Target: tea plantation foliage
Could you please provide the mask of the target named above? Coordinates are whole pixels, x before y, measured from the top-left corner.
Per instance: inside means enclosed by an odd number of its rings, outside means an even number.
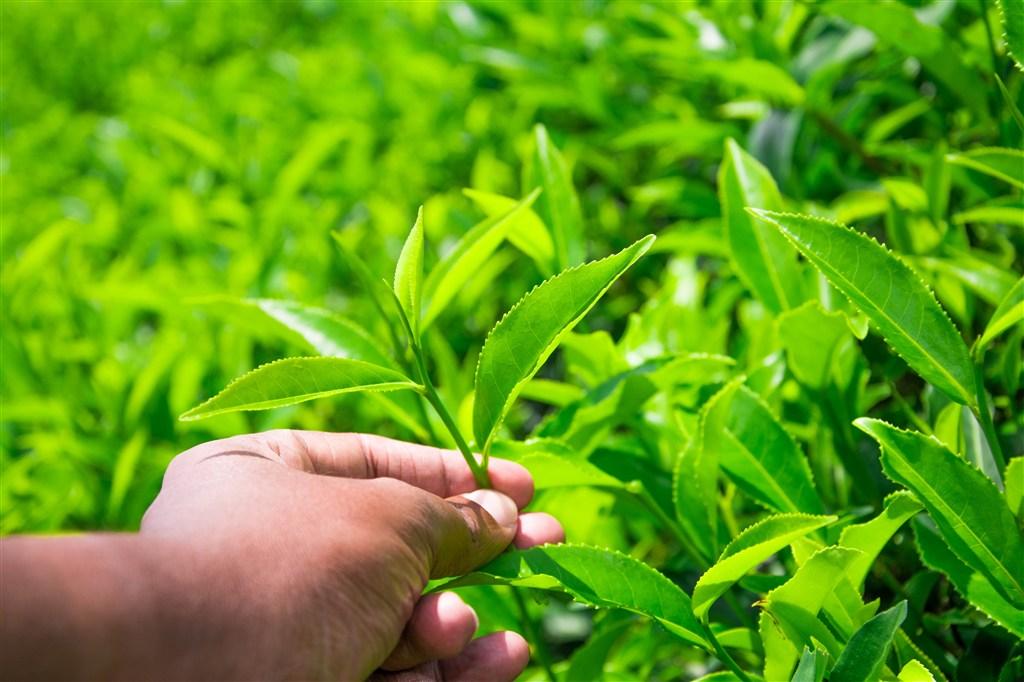
[[[455,583],[480,614],[484,631],[510,627],[529,636],[535,657],[525,679],[865,680],[1015,680],[1024,676],[1024,543],[1021,538],[1024,429],[1021,359],[1024,309],[1024,174],[1021,55],[1024,9],[1019,1],[826,2],[713,0],[690,3],[18,3],[0,4],[2,75],[2,394],[0,532],[136,528],[171,456],[194,443],[242,432],[283,427],[367,431],[517,459],[533,470],[539,490],[534,506],[563,520],[570,544],[511,553]]]

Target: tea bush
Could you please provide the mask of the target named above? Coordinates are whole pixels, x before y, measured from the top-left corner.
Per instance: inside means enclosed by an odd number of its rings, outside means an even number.
[[[479,571],[431,589],[458,589],[476,608],[484,631],[509,628],[526,633],[535,653],[525,679],[1012,680],[1024,676],[1024,397],[1021,367],[1024,309],[1024,117],[1021,112],[1024,5],[1016,2],[768,2],[714,0],[690,3],[73,3],[0,5],[2,28],[2,394],[0,532],[136,528],[171,456],[194,443],[235,433],[281,427],[367,431],[519,460],[534,473],[540,508],[562,519],[570,543],[507,553]]]

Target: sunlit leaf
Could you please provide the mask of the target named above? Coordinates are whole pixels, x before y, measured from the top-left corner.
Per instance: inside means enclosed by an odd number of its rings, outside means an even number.
[[[1024,320],[1024,278],[1020,278],[1013,286],[999,304],[989,321],[984,332],[977,342],[976,349],[982,349],[989,345],[992,341],[1007,330]]]
[[[423,219],[423,210],[420,206],[416,220],[404,244],[396,265],[393,289],[414,330],[418,330],[421,310],[423,279],[424,240]]]
[[[547,129],[539,123],[534,129],[534,148],[531,160],[524,170],[524,187],[541,187],[543,193],[538,204],[538,213],[551,231],[557,264],[561,268],[578,265],[584,258],[582,215],[578,198],[573,186],[569,169],[561,153],[550,140]]]
[[[982,147],[959,153],[948,154],[946,158],[951,164],[959,165],[1001,180],[1020,188],[1024,188],[1024,150],[1016,149],[992,147]]]
[[[544,277],[553,275],[557,270],[555,260],[554,245],[547,227],[530,207],[516,213],[506,236],[507,240],[534,261]],[[464,189],[463,193],[491,218],[498,217],[507,213],[517,206],[520,202],[510,197],[474,189]]]

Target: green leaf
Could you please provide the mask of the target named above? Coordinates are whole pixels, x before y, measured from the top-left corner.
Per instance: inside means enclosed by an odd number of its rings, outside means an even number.
[[[708,647],[700,625],[693,614],[688,596],[675,584],[659,572],[643,563],[616,551],[581,545],[563,544],[541,546],[504,554],[473,573],[436,586],[434,590],[445,590],[464,586],[487,584],[510,585],[566,592],[579,602],[595,607],[623,609],[655,619],[671,632],[688,642],[704,648]]]
[[[695,615],[701,619],[705,619],[709,610],[717,598],[750,571],[796,539],[836,521],[836,516],[815,516],[803,514],[781,514],[768,517],[748,527],[726,546],[717,562],[701,576],[693,590],[692,602]]]
[[[418,211],[416,220],[404,244],[396,265],[393,290],[407,316],[414,331],[418,330],[419,326],[423,278],[424,245],[423,210],[422,205]]]
[[[992,304],[999,304],[1016,283],[1016,276],[984,260],[974,257],[967,253],[952,251],[945,259],[925,257],[919,258],[914,261],[927,269],[937,273],[947,275],[959,281],[982,299]]]
[[[947,577],[962,597],[1010,632],[1024,639],[1024,611],[1010,603],[992,584],[983,574],[973,570],[953,553],[934,526],[919,519],[914,519],[911,524],[914,532],[916,548],[923,564],[932,570],[940,572]]]
[[[532,474],[535,490],[564,487],[587,486],[620,489],[625,488],[625,483],[603,471],[586,459],[575,455],[570,449],[556,441],[525,442],[495,441],[492,451],[494,456],[517,462],[526,468]]]
[[[702,406],[694,434],[688,446],[679,454],[673,474],[673,497],[677,519],[681,527],[705,557],[709,559],[718,554],[718,489],[719,455],[725,448],[725,421],[730,404],[743,379],[738,377],[721,389]]]
[[[1013,514],[1017,517],[1019,522],[1024,520],[1024,507],[1022,503],[1024,499],[1024,455],[1010,459],[1005,471],[1005,488],[1004,493],[1007,504]]]
[[[822,642],[833,656],[838,645],[817,615],[837,584],[842,580],[849,565],[860,552],[856,550],[838,547],[826,547],[811,556],[786,583],[770,592],[762,602],[763,609],[759,619],[759,629],[765,652],[764,676],[766,680],[788,679],[797,661],[798,654],[804,646],[813,646],[812,638]]]
[[[880,613],[868,621],[854,633],[832,671],[828,682],[860,682],[878,679],[896,632],[907,616],[907,602],[903,600],[893,607]]]
[[[220,393],[182,415],[180,419],[184,421],[200,419],[231,412],[269,409],[291,405],[318,398],[359,391],[390,391],[404,389],[419,390],[419,385],[397,371],[357,360],[322,357],[288,358],[266,364],[234,380]]]
[[[822,389],[829,383],[834,365],[834,357],[840,344],[851,337],[846,315],[840,312],[825,311],[817,301],[809,301],[797,308],[782,313],[777,319],[779,339],[787,355],[787,365],[801,383],[815,389]]]
[[[736,485],[754,499],[772,509],[784,512],[820,513],[823,509],[806,458],[798,445],[778,421],[760,396],[744,385],[736,392],[727,408],[728,413],[723,426],[725,431],[718,456],[720,464]]]
[[[932,293],[906,264],[875,241],[843,225],[814,217],[754,210],[753,214],[777,227],[823,275],[867,316],[891,346],[924,378],[958,402],[976,406],[974,370],[966,347],[957,330],[939,305]]]
[[[996,0],[999,9],[1003,32],[1003,37],[1007,47],[1007,51],[1015,63],[1018,69],[1024,71],[1024,0]]]
[[[805,647],[790,682],[822,682],[826,671],[829,658],[827,653],[819,648],[813,648]]]
[[[905,522],[924,508],[913,494],[906,491],[899,491],[889,496],[881,513],[873,519],[864,523],[847,526],[840,535],[839,546],[860,550],[862,554],[852,561],[847,572],[847,576],[854,587],[860,589],[871,567],[889,540]]]
[[[450,253],[432,269],[424,285],[425,295],[427,302],[421,325],[424,330],[442,313],[451,301],[469,281],[480,273],[481,267],[506,238],[517,219],[536,199],[541,190],[536,189],[504,213],[486,219],[469,230],[458,242]]]
[[[989,321],[984,332],[977,342],[976,351],[985,348],[996,338],[1004,332],[1024,320],[1024,276],[1016,282],[997,307]]]
[[[937,440],[916,432],[904,431],[878,420],[861,418],[853,423],[881,444],[883,470],[889,478],[913,491],[928,511],[945,540],[960,559],[974,569],[984,574],[1009,601],[1018,606],[1024,606],[1024,543],[1012,515],[993,482],[978,469],[948,450]]]
[[[507,234],[506,238],[518,249],[533,260],[543,275],[548,278],[557,271],[555,260],[554,245],[547,227],[532,209],[526,208],[516,214]],[[518,200],[489,192],[465,188],[462,192],[490,217],[497,217],[505,214],[519,204]]]
[[[730,254],[738,274],[748,288],[774,313],[793,308],[804,300],[800,287],[802,279],[794,254],[783,236],[769,226],[752,218],[744,209],[749,206],[775,211],[783,208],[781,196],[769,171],[731,139],[727,139],[725,147],[725,156],[719,169],[718,184],[723,216],[723,223]]]
[[[616,279],[646,251],[654,240],[654,236],[648,236],[616,254],[563,272],[539,285],[520,300],[492,329],[483,346],[477,367],[473,425],[477,446],[487,452],[499,426],[523,385],[533,377],[557,346],[559,342],[595,304]]]
[[[906,663],[899,673],[897,678],[898,682],[935,682],[934,678],[925,666],[916,659],[912,659]]]
[[[524,171],[523,187],[540,187],[544,192],[538,204],[538,213],[551,231],[558,268],[565,268],[580,263],[585,256],[584,251],[582,216],[578,197],[573,187],[570,172],[562,155],[550,140],[546,129],[541,123],[534,127],[534,145],[533,154]]]
[[[981,147],[964,152],[948,154],[946,158],[949,163],[962,166],[998,179],[1020,188],[1024,188],[1024,150],[1007,148],[991,147]]]

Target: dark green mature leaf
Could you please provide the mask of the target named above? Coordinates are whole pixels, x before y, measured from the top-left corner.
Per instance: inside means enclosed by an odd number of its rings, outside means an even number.
[[[518,212],[506,236],[507,240],[532,259],[545,277],[553,275],[557,270],[555,262],[554,246],[548,229],[532,209],[527,208]],[[464,189],[463,193],[492,219],[505,214],[519,204],[518,200],[497,194],[473,189]]]
[[[805,299],[801,289],[802,280],[795,256],[786,239],[775,230],[750,216],[744,209],[749,206],[775,211],[783,209],[781,196],[769,171],[731,139],[727,139],[725,147],[725,156],[719,169],[718,182],[720,202],[722,206],[724,228],[730,253],[738,274],[750,290],[774,313],[793,308]]]
[[[919,518],[912,521],[911,525],[915,536],[915,545],[922,562],[926,566],[947,576],[953,585],[963,598],[1015,635],[1024,638],[1024,611],[1010,603],[992,584],[982,573],[973,570],[956,556],[943,539],[934,525]]]
[[[833,682],[860,682],[877,679],[892,645],[893,637],[907,615],[907,601],[901,601],[895,606],[880,613],[868,621],[854,633],[832,671],[829,680]]]
[[[901,260],[875,241],[843,225],[815,217],[754,210],[753,214],[777,227],[811,263],[815,265],[833,285],[849,298],[874,324],[892,347],[923,377],[958,402],[976,406],[974,371],[967,349],[960,335],[931,292],[914,272]]]
[[[421,205],[418,211],[416,220],[404,244],[396,265],[394,280],[394,291],[414,330],[419,330],[420,311],[422,296],[424,248],[423,209]]]
[[[524,210],[529,209],[541,191],[536,189],[508,210],[485,220],[470,229],[458,242],[451,252],[431,270],[424,285],[424,292],[427,302],[421,325],[422,330],[427,328],[443,311],[470,279],[479,274],[484,263],[507,237]]]
[[[1002,333],[1024,320],[1024,276],[1017,281],[998,305],[987,325],[984,332],[977,342],[976,351],[983,349]]]
[[[359,391],[419,390],[420,386],[397,371],[357,360],[328,357],[282,359],[262,366],[236,379],[214,397],[181,415],[182,420],[195,420],[231,412],[269,409],[291,405],[318,398]]]
[[[1008,52],[1019,69],[1024,71],[1024,0],[996,0],[999,9],[1003,32],[1003,37],[1006,43]]]
[[[715,600],[748,572],[796,539],[836,521],[836,516],[815,516],[803,514],[780,514],[765,518],[742,531],[723,551],[717,562],[701,576],[694,588],[692,597],[694,613],[699,619],[704,619]]]
[[[948,154],[945,159],[952,164],[963,166],[999,179],[1020,188],[1024,188],[1024,150],[994,147],[982,147],[959,153]]]
[[[889,496],[881,513],[873,519],[864,523],[847,526],[840,535],[839,546],[860,550],[862,554],[852,561],[846,574],[854,588],[860,589],[871,567],[889,540],[909,518],[921,511],[923,507],[914,495],[906,491],[899,491]]]
[[[524,383],[530,380],[557,346],[560,339],[574,327],[619,276],[646,252],[655,238],[649,235],[616,254],[563,272],[541,284],[525,296],[500,320],[487,337],[477,365],[473,425],[477,446],[487,452],[498,427]]]
[[[820,513],[823,509],[806,458],[797,444],[774,416],[770,409],[756,393],[744,386],[739,389],[725,408],[728,414],[723,426],[725,432],[718,457],[720,464],[737,486],[756,500],[773,509],[784,512]]]
[[[938,527],[944,539],[960,559],[974,569],[984,574],[1007,599],[1018,606],[1024,606],[1024,542],[1013,517],[993,482],[978,469],[948,450],[937,440],[916,432],[904,431],[878,420],[862,418],[855,421],[855,425],[881,443],[883,470],[892,480],[912,490],[923,504]]]
[[[984,92],[977,86],[979,75],[960,58],[962,52],[947,37],[941,28],[924,23],[916,15],[912,8],[894,0],[878,0],[868,3],[833,0],[824,5],[824,10],[870,30],[881,41],[909,56],[914,57],[955,95],[959,97],[979,115],[987,118],[987,105]]]
[[[511,585],[566,592],[579,602],[597,607],[625,609],[655,619],[674,634],[693,644],[708,648],[701,627],[692,612],[689,597],[676,585],[656,570],[637,560],[615,551],[580,545],[563,544],[541,546],[504,554],[473,573],[436,586],[438,590],[484,584]]]
[[[540,187],[544,192],[538,204],[539,214],[551,231],[557,264],[562,269],[579,264],[585,256],[584,249],[582,215],[579,202],[568,167],[560,152],[550,140],[546,129],[541,123],[534,127],[534,150],[530,162],[524,170],[524,187]]]
[[[803,646],[812,646],[812,637],[826,647],[831,655],[836,655],[839,647],[834,637],[816,616],[839,581],[843,579],[850,563],[859,555],[859,551],[840,547],[827,547],[817,552],[806,561],[786,583],[770,592],[762,602],[763,610],[759,619],[759,628],[765,652],[764,679],[769,680],[789,679]]]

